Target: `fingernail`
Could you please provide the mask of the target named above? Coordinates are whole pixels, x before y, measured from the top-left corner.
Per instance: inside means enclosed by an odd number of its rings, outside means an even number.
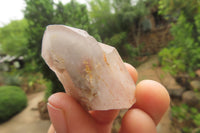
[[[55,129],[56,133],[67,133],[67,125],[64,112],[62,109],[57,108],[51,104],[49,103],[47,103],[48,110],[51,121]]]

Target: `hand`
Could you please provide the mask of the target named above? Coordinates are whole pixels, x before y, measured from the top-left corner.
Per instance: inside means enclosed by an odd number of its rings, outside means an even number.
[[[56,93],[51,96],[48,100],[48,109],[51,121],[53,125],[49,129],[48,133],[64,133],[111,133],[112,124],[114,120],[118,114],[119,110],[97,111],[91,111],[87,112],[82,108],[80,104],[76,102],[73,98],[65,93]],[[127,111],[122,120],[121,127],[119,133],[156,133],[156,125],[157,125],[168,108],[170,100],[168,93],[164,87],[159,83],[154,81],[148,80],[144,80],[139,83],[136,87],[136,98],[137,100],[135,104]],[[126,67],[134,81],[136,84],[137,78],[137,71],[130,65],[125,63]]]

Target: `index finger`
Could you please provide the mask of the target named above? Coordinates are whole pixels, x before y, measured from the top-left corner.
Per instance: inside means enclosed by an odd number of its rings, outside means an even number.
[[[156,126],[161,119],[163,115],[166,111],[169,106],[170,99],[168,93],[164,87],[159,83],[155,81],[149,80],[144,80],[139,83],[136,87],[136,102],[133,106],[133,107],[128,110],[122,120],[122,124],[121,128],[120,133],[148,133],[146,132],[152,133],[156,133]]]
[[[144,80],[139,83],[136,88],[136,102],[133,106],[132,108],[138,108],[142,110],[148,114],[154,121],[156,125],[157,125],[168,108],[169,107],[170,99],[169,95],[167,91],[164,86],[159,83],[155,81],[149,80]]]

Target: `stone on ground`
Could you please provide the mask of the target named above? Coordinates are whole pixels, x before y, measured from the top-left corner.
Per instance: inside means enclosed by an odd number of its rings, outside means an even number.
[[[193,106],[199,103],[199,99],[197,95],[194,91],[190,90],[191,91],[187,91],[183,93],[182,98],[183,102],[191,106]]]
[[[190,84],[193,90],[200,90],[200,80],[194,80],[190,82]]]

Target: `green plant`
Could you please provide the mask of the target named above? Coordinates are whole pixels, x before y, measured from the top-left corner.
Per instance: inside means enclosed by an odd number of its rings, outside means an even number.
[[[105,39],[105,43],[115,47],[117,49],[119,53],[123,58],[124,59],[127,61],[135,60],[134,59],[134,58],[137,54],[137,53],[134,48],[129,42],[128,44],[127,38],[127,34],[126,32],[123,32],[116,34],[111,37],[112,38],[107,38]]]
[[[182,106],[173,106],[171,109],[172,113],[172,117],[178,118],[176,119],[180,122],[182,122],[189,119],[188,114],[187,114],[189,110],[189,109],[188,105],[184,104],[180,105]]]
[[[187,127],[183,127],[182,130],[183,133],[191,133],[192,129],[192,128]]]
[[[54,73],[50,69],[46,64],[42,58],[41,55],[41,45],[43,34],[45,30],[45,27],[50,24],[57,23],[53,21],[55,21],[54,14],[55,16],[54,4],[53,0],[44,0],[40,1],[30,0],[25,0],[26,4],[26,8],[24,12],[25,17],[28,23],[27,33],[28,41],[27,48],[28,46],[27,55],[25,59],[26,61],[27,62],[33,63],[30,65],[35,65],[35,67],[31,67],[31,72],[42,72],[43,76],[48,80],[52,82],[53,86],[52,93],[58,92],[60,91],[64,91],[64,90],[61,84]],[[29,63],[25,64],[27,65]]]
[[[183,59],[184,54],[182,54],[182,49],[184,48],[178,47],[180,48],[172,47],[168,47],[170,48],[165,48],[160,51],[158,55],[159,55],[160,59],[160,62],[164,69],[168,71],[173,75],[175,75],[179,73],[180,72],[184,72],[186,69],[186,65],[184,60]]]
[[[198,109],[194,107],[189,107],[189,106],[185,104],[182,104],[178,106],[172,106],[171,111],[173,119],[175,119],[179,122],[177,123],[183,126],[182,131],[185,133],[190,133],[192,128],[193,129],[196,128],[200,126],[200,114]]]
[[[46,87],[45,92],[44,101],[46,101],[47,102],[49,97],[52,95],[52,83],[50,82],[46,82],[46,85],[47,89]]]
[[[12,68],[13,69],[9,72],[3,72],[2,74],[4,82],[4,84],[9,85],[20,86],[22,81],[21,80],[20,74],[16,72],[16,70]]]
[[[200,1],[196,0],[180,1],[182,0],[160,0],[159,3],[159,10],[160,14],[167,16],[167,20],[172,20],[171,34],[172,34],[174,38],[170,43],[169,47],[162,50],[159,55],[164,59],[161,63],[163,66],[173,73],[177,74],[179,72],[185,72],[189,73],[190,76],[195,76],[194,71],[195,70],[199,68],[200,68]]]
[[[199,127],[200,125],[200,114],[199,112],[196,116],[195,114],[193,121],[195,125]]]
[[[149,1],[144,0],[134,1],[135,3],[134,5],[132,0],[89,0],[89,2],[91,9],[89,13],[92,22],[91,26],[92,24],[97,30],[99,35],[101,36],[102,40],[105,40],[106,38],[110,38],[116,34],[122,32],[128,32],[133,34],[133,37],[138,39],[140,36],[141,29],[147,30],[151,27],[149,22],[148,21],[144,21],[151,11],[151,9],[156,3],[157,5],[157,0],[147,0]]]
[[[27,49],[27,44],[28,38],[27,40],[25,30],[28,26],[27,21],[24,19],[20,20],[16,20],[12,21],[8,24],[1,28],[0,29],[0,41],[2,52],[3,53],[8,54],[14,56],[20,56],[24,55],[24,54]]]
[[[23,92],[21,88],[14,86],[1,86],[0,89],[0,119],[0,123],[5,121],[7,120],[24,109],[26,107],[27,103],[27,99],[25,93]]]
[[[105,43],[115,47],[118,51],[121,56],[129,56],[131,55],[133,51],[133,46],[132,48],[131,44],[127,43],[127,33],[125,32],[120,32],[122,33],[118,33],[114,35],[110,38],[106,38]]]
[[[111,10],[112,10],[112,5],[110,0],[90,0],[89,2],[91,9],[89,13],[89,16],[92,23],[91,22],[91,26],[95,28],[96,29],[98,34],[100,35],[103,40],[108,37],[110,37],[118,30],[117,23],[115,20],[116,19],[114,15]]]

